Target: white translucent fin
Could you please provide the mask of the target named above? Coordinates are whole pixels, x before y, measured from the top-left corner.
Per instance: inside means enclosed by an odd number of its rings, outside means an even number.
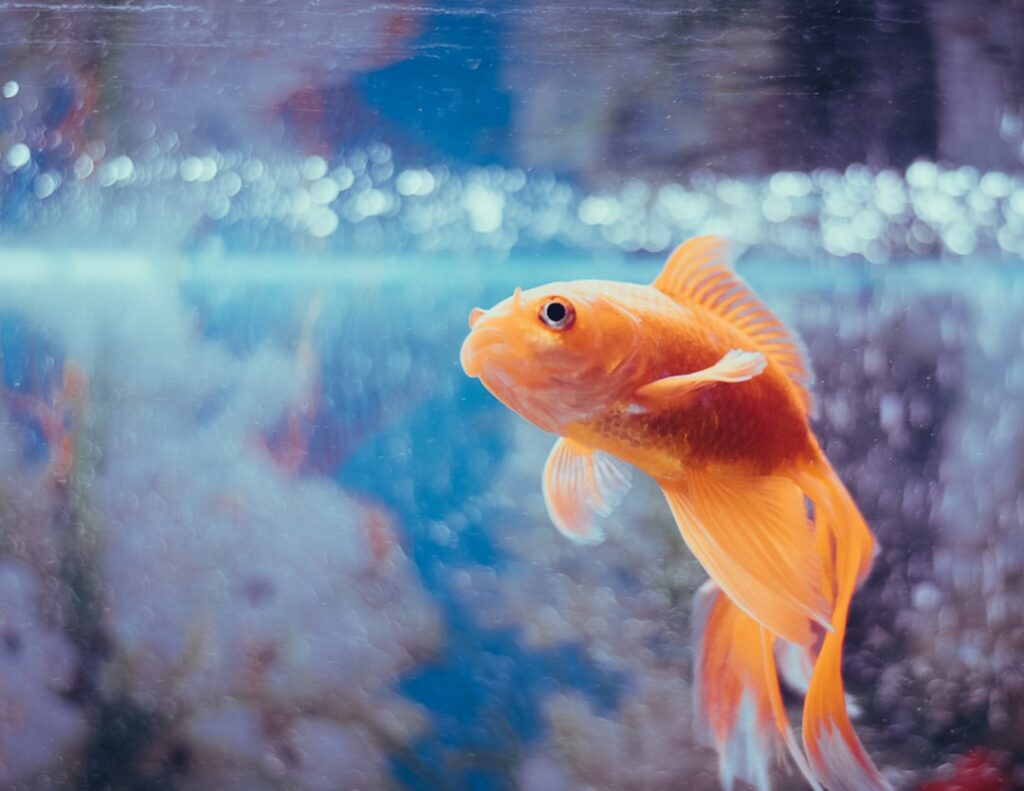
[[[652,411],[669,406],[678,407],[690,397],[706,387],[716,383],[737,383],[747,381],[762,373],[767,363],[765,356],[761,352],[733,349],[728,352],[715,364],[705,369],[688,374],[666,377],[642,386],[634,393],[633,400],[635,407],[632,411]]]
[[[603,533],[596,521],[598,517],[607,517],[630,489],[632,467],[615,457],[567,438],[560,438],[552,448],[543,471],[543,492],[549,516],[559,531],[573,540],[586,543],[596,543],[603,539]]]
[[[788,688],[801,695],[805,695],[809,687],[814,661],[812,654],[808,647],[794,644],[784,641],[778,641],[776,648],[776,657],[780,676]]]
[[[812,377],[805,351],[800,341],[773,312],[769,310],[728,264],[728,246],[724,240],[715,236],[701,236],[689,240],[675,250],[652,286],[683,304],[698,304],[723,319],[742,332],[775,363],[779,365],[796,386],[806,411],[810,411],[812,403],[810,389]]]

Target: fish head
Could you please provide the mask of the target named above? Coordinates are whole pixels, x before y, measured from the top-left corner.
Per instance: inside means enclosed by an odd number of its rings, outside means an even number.
[[[567,424],[591,418],[604,412],[626,392],[639,338],[639,320],[614,298],[612,283],[602,287],[597,280],[572,283],[554,283],[524,291],[517,289],[514,294],[486,311],[476,307],[469,316],[471,331],[461,349],[461,364],[467,375],[479,378],[487,389],[513,411],[547,431],[557,433]]]

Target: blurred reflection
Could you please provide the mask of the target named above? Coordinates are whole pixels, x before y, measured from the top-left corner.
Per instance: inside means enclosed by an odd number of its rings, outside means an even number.
[[[688,6],[657,0],[640,9],[623,0],[591,5],[528,0],[515,4],[450,0],[422,3],[297,2],[86,4],[56,1],[0,7],[0,143],[25,143],[42,168],[69,164],[83,150],[96,161],[107,151],[135,154],[169,131],[186,152],[208,147],[330,155],[347,146],[386,142],[404,159],[516,164],[598,181],[617,174],[678,178],[696,166],[741,173],[862,163],[903,168],[919,156],[1003,170],[1021,165],[1024,58],[1015,45],[1024,35],[1024,8],[1008,0],[987,0],[984,11],[969,11],[956,0],[840,0],[825,7],[810,0],[737,0]]]
[[[292,135],[292,144],[311,153],[321,153],[331,144],[327,104],[346,97],[342,87],[358,73],[382,68],[408,56],[419,23],[406,0],[380,7],[354,2],[280,4],[273,0],[239,3],[142,4],[138,5],[58,3],[28,3],[2,9],[2,79],[19,85],[19,112],[10,113],[6,123],[22,130],[21,141],[46,155],[66,158],[87,146],[129,149],[151,139],[158,130],[174,130],[184,148],[206,145],[220,147],[281,145],[286,132]]]

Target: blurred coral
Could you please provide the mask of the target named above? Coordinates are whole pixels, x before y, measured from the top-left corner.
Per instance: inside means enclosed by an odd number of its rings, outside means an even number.
[[[34,788],[49,788],[61,778],[52,776],[53,769],[63,762],[66,769],[75,766],[77,752],[86,741],[87,721],[84,711],[67,698],[75,682],[77,659],[70,641],[61,632],[58,624],[48,623],[39,606],[43,593],[39,576],[20,562],[0,559],[0,783],[7,789],[24,782]]]
[[[288,354],[266,345],[241,358],[196,334],[193,316],[160,277],[149,270],[126,302],[103,288],[89,291],[90,311],[76,310],[84,290],[69,285],[7,292],[4,301],[78,363],[68,368],[60,398],[83,405],[82,383],[88,371],[90,394],[72,428],[79,448],[63,489],[53,485],[52,464],[26,465],[15,442],[3,443],[9,482],[21,480],[2,499],[9,513],[5,539],[46,578],[57,632],[33,627],[32,600],[40,595],[27,568],[7,563],[3,626],[12,673],[3,677],[8,725],[0,727],[0,745],[34,737],[36,746],[0,763],[12,780],[64,760],[70,742],[81,744],[87,717],[101,711],[90,745],[102,743],[104,724],[134,709],[150,723],[146,736],[117,772],[140,778],[171,771],[188,787],[207,788],[222,781],[271,787],[283,781],[306,789],[378,784],[386,753],[408,741],[425,725],[425,713],[393,691],[396,679],[429,656],[438,640],[439,622],[395,536],[394,518],[383,507],[349,495],[328,478],[295,477],[270,457],[252,452],[251,433],[269,430],[302,392],[302,378]],[[85,769],[94,780],[113,770],[86,746]],[[43,431],[43,444],[61,456],[61,431]],[[68,605],[91,595],[102,603],[94,611]],[[74,684],[76,706],[53,697]],[[63,619],[79,651],[58,635]],[[75,497],[70,514],[63,492]],[[36,699],[30,720],[24,708]]]

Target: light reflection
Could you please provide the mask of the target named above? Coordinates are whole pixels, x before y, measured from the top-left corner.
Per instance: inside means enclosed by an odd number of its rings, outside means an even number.
[[[161,232],[187,241],[199,216],[206,217],[203,233],[218,236],[227,247],[240,242],[231,236],[230,226],[243,221],[250,230],[246,244],[260,244],[259,228],[281,228],[316,238],[343,237],[348,252],[371,237],[348,238],[344,229],[380,217],[384,234],[377,242],[433,252],[475,248],[508,253],[513,243],[556,244],[564,249],[657,253],[694,233],[722,233],[740,245],[760,245],[797,258],[856,256],[878,264],[914,256],[958,258],[971,255],[1014,256],[1024,251],[1024,177],[917,161],[904,172],[853,167],[843,171],[779,172],[763,178],[739,179],[698,170],[686,180],[657,184],[631,178],[617,189],[589,192],[547,174],[493,166],[457,171],[444,166],[408,167],[396,162],[389,146],[345,150],[332,158],[246,157],[233,152],[177,153],[173,137],[157,132],[152,139],[164,142],[147,146],[134,156],[108,151],[102,143],[90,143],[68,163],[66,174],[50,166],[17,201],[47,201],[53,210],[30,212],[33,224],[22,232],[46,234],[54,222],[84,241],[99,231],[94,221],[102,206],[123,218],[149,216],[138,208],[160,203]],[[0,154],[10,177],[33,164],[33,152],[25,142],[15,142]],[[150,230],[132,223],[142,240]],[[77,212],[59,208],[74,200]],[[117,196],[104,194],[116,186]]]
[[[20,169],[29,163],[31,157],[31,153],[27,145],[23,143],[17,143],[9,149],[6,155],[5,160],[8,166],[14,170]]]

